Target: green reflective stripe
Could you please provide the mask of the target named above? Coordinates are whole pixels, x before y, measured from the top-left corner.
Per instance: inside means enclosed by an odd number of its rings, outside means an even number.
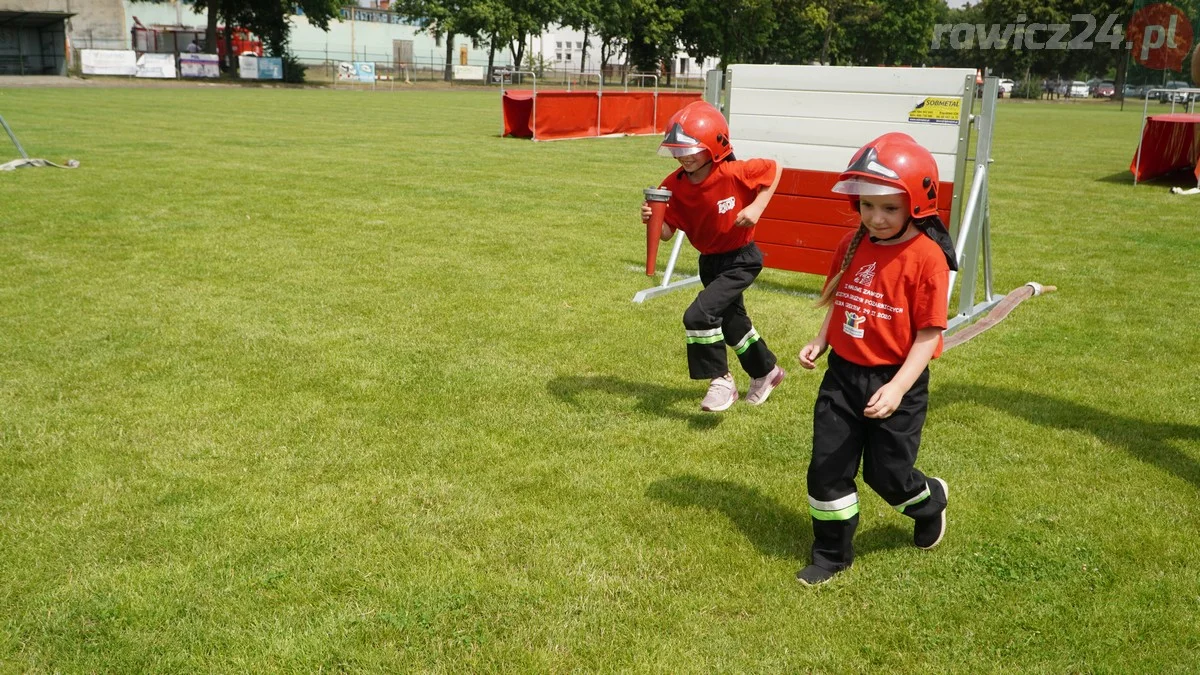
[[[711,344],[723,341],[723,335],[719,334],[708,336],[687,336],[687,344]]]
[[[760,339],[760,336],[752,329],[750,333],[746,336],[740,344],[734,348],[736,354],[740,355],[744,353],[749,347]]]
[[[859,506],[857,502],[850,506],[836,511],[824,511],[810,506],[810,514],[815,520],[832,521],[848,520],[859,513]]]
[[[749,330],[737,344],[732,346],[736,350],[744,348],[751,339],[758,339],[758,334],[752,325]]]
[[[926,488],[920,493],[914,497],[894,507],[898,512],[903,513],[907,507],[914,505],[932,496],[927,485]]]
[[[719,327],[718,328],[693,330],[685,330],[685,335],[689,337],[698,337],[721,336],[723,333],[723,329]]]

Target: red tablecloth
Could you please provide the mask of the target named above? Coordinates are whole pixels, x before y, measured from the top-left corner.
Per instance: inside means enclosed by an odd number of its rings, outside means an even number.
[[[1129,167],[1137,181],[1147,180],[1182,168],[1193,167],[1195,176],[1200,182],[1200,166],[1196,166],[1200,153],[1200,114],[1174,113],[1147,117],[1139,148],[1140,154],[1136,151]]]

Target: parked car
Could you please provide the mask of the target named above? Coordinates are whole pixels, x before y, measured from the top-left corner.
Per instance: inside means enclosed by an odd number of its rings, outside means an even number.
[[[1127,99],[1144,98],[1144,90],[1137,86],[1126,84],[1123,89],[1123,97]]]
[[[1165,84],[1164,88],[1171,91],[1160,92],[1159,99],[1161,103],[1188,103],[1196,98],[1196,94],[1185,92],[1177,92],[1173,90],[1189,88],[1189,83],[1184,81],[1171,81]]]
[[[998,94],[1002,97],[1007,96],[1011,97],[1015,84],[1014,80],[1008,79],[1000,79],[998,85]]]
[[[1093,96],[1099,98],[1112,98],[1115,94],[1115,83],[1111,81],[1102,81],[1093,89]]]
[[[1189,83],[1182,81],[1170,81],[1161,85],[1148,85],[1149,90],[1164,90],[1162,89],[1170,90],[1182,88],[1186,88]],[[1149,93],[1148,96],[1151,100],[1158,100],[1164,103],[1169,102],[1170,92],[1166,91],[1154,91],[1153,93]]]
[[[1089,94],[1088,85],[1082,81],[1072,81],[1070,85],[1068,93],[1069,97],[1074,98],[1086,98]]]

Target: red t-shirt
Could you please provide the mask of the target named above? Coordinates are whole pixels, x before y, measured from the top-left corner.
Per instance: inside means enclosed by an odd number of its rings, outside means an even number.
[[[666,211],[665,222],[670,226],[686,233],[691,244],[703,254],[723,253],[741,248],[753,240],[753,227],[736,227],[734,223],[739,212],[751,203],[762,189],[770,186],[775,177],[776,161],[767,159],[718,161],[704,180],[698,184],[692,184],[681,168],[662,181],[661,187],[671,190],[672,194]]]
[[[918,330],[925,328],[947,328],[949,269],[939,245],[923,233],[905,242],[894,245],[878,245],[863,237],[835,292],[827,340],[830,347],[840,356],[854,363],[865,366],[901,365],[913,345]],[[827,281],[836,274],[853,236],[852,232],[843,239],[835,253]],[[942,352],[942,340],[939,336],[934,358]]]

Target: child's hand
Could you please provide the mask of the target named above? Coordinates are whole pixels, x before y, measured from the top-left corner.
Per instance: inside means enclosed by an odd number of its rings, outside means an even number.
[[[868,402],[864,415],[869,418],[882,419],[889,417],[897,410],[905,393],[889,382],[878,389]]]
[[[647,202],[643,202],[641,209],[641,219],[644,224],[649,222],[652,213],[651,208]]]
[[[735,220],[735,226],[740,227],[752,227],[757,223],[762,213],[762,207],[751,204],[739,212]]]
[[[810,370],[816,367],[815,361],[824,353],[827,347],[827,342],[820,340],[814,340],[804,346],[799,353],[798,358],[803,367]]]

